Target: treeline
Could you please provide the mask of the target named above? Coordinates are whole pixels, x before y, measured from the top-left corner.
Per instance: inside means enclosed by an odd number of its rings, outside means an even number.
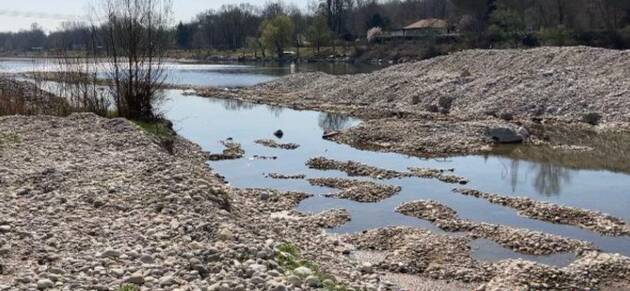
[[[510,47],[548,45],[570,45],[581,44],[617,48],[630,48],[630,1],[626,0],[394,0],[388,1],[366,0],[319,0],[305,10],[278,2],[270,2],[262,6],[247,4],[224,6],[220,9],[202,12],[192,22],[174,24],[169,34],[170,48],[187,50],[198,49],[233,50],[247,48],[264,54],[271,51],[275,53],[285,47],[310,47],[315,50],[325,46],[343,45],[363,40],[370,28],[379,27],[384,31],[400,28],[419,20],[427,18],[438,18],[448,20],[450,31],[460,36],[466,47]],[[0,51],[16,51],[68,49],[86,49],[86,43],[95,43],[92,29],[80,24],[68,24],[57,31],[46,35],[40,27],[34,26],[31,30],[14,33],[0,33]]]

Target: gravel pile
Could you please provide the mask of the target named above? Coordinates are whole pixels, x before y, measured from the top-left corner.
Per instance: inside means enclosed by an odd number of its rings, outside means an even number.
[[[448,99],[452,101],[451,112],[464,116],[478,116],[489,115],[522,117],[549,116],[581,121],[586,113],[600,113],[605,121],[630,121],[630,52],[586,47],[546,47],[527,50],[469,50],[418,62],[393,66],[373,73],[350,76],[333,76],[321,73],[296,74],[261,86],[261,90],[270,90],[283,93],[288,92],[304,99],[318,99],[324,102],[363,104],[377,108],[393,108],[405,111],[423,111],[432,107],[441,108],[446,102],[440,100]]]
[[[510,197],[497,194],[483,192],[471,189],[456,189],[455,192],[465,195],[485,199],[492,203],[501,205],[516,209],[520,215],[531,218],[559,224],[573,225],[581,228],[591,230],[606,235],[615,236],[630,235],[630,227],[626,222],[621,219],[604,214],[599,212],[554,204],[552,203],[536,201],[532,199],[523,197]]]
[[[333,188],[340,190],[340,192],[329,194],[328,197],[332,197],[360,202],[378,202],[388,198],[402,191],[400,186],[383,185],[368,181],[363,181],[347,179],[333,178],[315,178],[308,180],[311,185]]]
[[[231,139],[224,140],[226,141],[221,141],[225,148],[221,154],[211,154],[208,159],[212,161],[229,160],[233,160],[243,158],[246,152],[242,149],[241,144],[236,142]]]
[[[360,176],[371,177],[377,179],[389,179],[405,177],[409,177],[410,173],[404,173],[392,170],[381,169],[379,168],[367,165],[354,161],[349,161],[343,162],[321,157],[316,157],[307,161],[306,164],[309,168],[321,170],[336,170],[345,172],[350,176]]]
[[[398,207],[396,211],[405,215],[427,220],[433,223],[444,230],[454,232],[465,232],[475,238],[483,238],[494,241],[502,246],[523,254],[536,255],[546,255],[567,252],[574,252],[578,253],[587,250],[592,250],[593,246],[586,242],[549,234],[501,225],[476,222],[459,218],[454,210],[448,207],[434,201],[425,201],[421,200],[406,203]]]
[[[12,137],[0,145],[0,290],[118,290],[126,284],[139,286],[143,290],[308,290],[324,286],[332,287],[376,290],[380,285],[379,275],[363,273],[343,253],[348,247],[322,232],[321,226],[331,227],[346,222],[349,216],[342,210],[313,215],[301,215],[290,218],[278,217],[276,213],[292,209],[310,195],[302,193],[287,193],[262,189],[233,190],[207,168],[207,155],[197,146],[177,137],[171,154],[157,144],[154,139],[135,125],[123,119],[104,119],[91,114],[74,114],[67,118],[41,116],[33,117],[0,117],[0,133],[10,132]],[[306,276],[296,275],[299,267],[310,268]],[[288,249],[294,250],[290,258],[283,255]]]
[[[465,178],[451,174],[446,173],[453,173],[455,169],[434,169],[422,168],[410,167],[409,170],[416,176],[423,178],[434,178],[446,183],[459,184],[464,185],[470,182]]]

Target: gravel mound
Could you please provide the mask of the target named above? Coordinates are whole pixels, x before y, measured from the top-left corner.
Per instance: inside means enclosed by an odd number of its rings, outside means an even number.
[[[578,253],[587,250],[592,250],[593,246],[586,242],[540,232],[500,225],[485,223],[481,223],[459,218],[457,214],[453,209],[434,201],[428,201],[421,200],[405,203],[396,209],[396,212],[409,216],[427,220],[433,223],[444,230],[454,232],[465,232],[474,237],[479,238],[479,237],[494,241],[502,246],[523,254],[536,255],[547,255],[557,253],[570,252],[574,252]]]
[[[175,138],[172,154],[158,144],[155,139],[125,119],[104,119],[92,114],[74,114],[67,118],[43,116],[22,117],[18,116],[0,117],[0,205],[0,290],[137,290],[125,284],[135,285],[139,290],[311,290],[323,285],[338,289],[375,290],[380,286],[379,274],[362,274],[343,253],[347,247],[322,231],[321,227],[334,227],[344,223],[350,218],[348,212],[337,210],[313,215],[299,214],[287,219],[275,214],[293,209],[300,201],[309,198],[309,194],[259,189],[231,189],[207,167],[208,154],[202,152],[198,146],[179,138]],[[294,277],[297,268],[312,268],[312,274],[306,277]],[[291,257],[280,256],[291,249]]]
[[[318,99],[322,102],[348,103],[377,108],[393,108],[405,111],[423,111],[430,108],[442,108],[440,100],[452,100],[451,112],[465,116],[482,116],[487,115],[525,117],[545,116],[564,118],[572,120],[582,120],[587,113],[597,113],[603,115],[603,121],[630,122],[630,51],[620,51],[586,47],[545,47],[527,50],[470,50],[418,62],[393,66],[373,73],[350,76],[333,76],[321,73],[297,74],[262,85],[260,89],[293,94],[304,99]]]
[[[624,236],[630,235],[630,227],[621,219],[595,211],[565,206],[557,205],[552,203],[536,201],[532,199],[523,197],[511,197],[469,189],[456,189],[455,192],[465,195],[485,199],[492,203],[507,206],[517,210],[519,214],[531,218],[559,224],[573,225],[585,229],[597,232],[604,235],[617,236]]]
[[[311,185],[333,188],[340,190],[340,192],[329,194],[328,197],[333,197],[343,199],[349,199],[358,202],[378,202],[391,197],[401,191],[401,187],[397,186],[379,184],[372,182],[347,179],[333,178],[317,178],[308,180]]]

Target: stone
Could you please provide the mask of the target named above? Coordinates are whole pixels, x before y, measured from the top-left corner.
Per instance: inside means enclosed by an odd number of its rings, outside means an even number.
[[[292,272],[296,275],[300,277],[307,277],[313,274],[313,271],[306,267],[302,266],[297,268]]]
[[[310,287],[317,288],[322,287],[322,283],[321,281],[317,276],[311,275],[312,276],[308,276],[305,280],[305,284],[309,286]]]
[[[126,279],[125,282],[134,284],[139,285],[143,285],[145,281],[145,279],[141,272],[137,272],[133,274]]]
[[[302,283],[302,279],[299,277],[295,275],[288,275],[286,279],[289,284],[295,286],[300,286]]]
[[[113,249],[108,249],[101,253],[101,257],[113,258],[117,258],[121,256],[121,252],[118,251]]]
[[[523,143],[523,137],[513,130],[509,128],[502,127],[493,128],[489,129],[487,134],[494,142],[502,144],[506,144]]]
[[[10,231],[11,230],[11,226],[9,225],[0,225],[0,233],[6,233]]]
[[[50,289],[54,287],[54,283],[52,280],[48,279],[41,279],[37,281],[37,289],[43,290]]]
[[[147,264],[154,264],[155,262],[154,258],[151,255],[145,254],[141,256],[140,257],[139,259],[142,263]]]
[[[278,130],[274,132],[274,136],[276,136],[276,137],[281,139],[284,135],[284,132],[282,130]]]

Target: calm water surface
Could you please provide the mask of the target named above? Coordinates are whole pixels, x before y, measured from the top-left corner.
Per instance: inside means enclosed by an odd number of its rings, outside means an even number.
[[[322,196],[335,190],[310,185],[305,180],[276,180],[265,178],[265,173],[304,174],[308,177],[347,177],[345,173],[336,171],[322,171],[306,168],[305,163],[309,158],[320,156],[344,161],[353,160],[380,167],[404,171],[408,167],[455,168],[457,174],[469,178],[471,182],[467,187],[514,196],[526,196],[541,200],[572,206],[599,210],[630,221],[630,174],[605,171],[571,169],[549,163],[539,163],[496,155],[459,157],[444,159],[422,159],[398,154],[363,151],[321,139],[324,130],[345,128],[355,125],[360,121],[341,116],[311,111],[297,111],[285,108],[193,96],[182,96],[180,91],[169,91],[170,100],[162,107],[181,135],[198,143],[206,150],[219,153],[223,148],[219,141],[230,137],[241,143],[249,158],[239,160],[215,162],[210,164],[235,187],[272,188],[289,191],[301,191],[317,194],[299,205],[299,211],[317,212],[335,208],[345,208],[352,214],[352,221],[333,230],[334,233],[356,232],[372,228],[395,225],[415,226],[440,231],[426,221],[394,213],[394,209],[402,203],[420,199],[430,199],[443,203],[456,210],[461,217],[476,221],[510,225],[590,241],[603,250],[630,255],[630,237],[617,238],[604,236],[572,226],[558,225],[521,217],[512,209],[489,203],[485,200],[465,196],[452,192],[453,185],[429,179],[411,178],[387,180],[377,182],[402,186],[401,193],[378,203],[362,203]],[[520,255],[498,246],[481,241],[474,244],[475,256],[496,260],[512,257],[534,259],[538,257]],[[270,149],[254,143],[255,139],[274,138],[272,132],[281,128],[286,134],[281,141],[301,144],[300,149],[293,151]],[[565,265],[575,257],[571,253],[538,258],[542,263]],[[278,160],[253,160],[253,155],[278,156]]]
[[[356,232],[373,228],[396,225],[415,226],[442,232],[426,221],[398,214],[393,211],[401,203],[421,199],[431,199],[447,205],[457,211],[461,217],[473,220],[525,228],[590,241],[603,250],[630,256],[630,237],[617,238],[604,236],[572,226],[557,225],[521,217],[512,209],[492,204],[484,200],[452,193],[453,185],[429,179],[411,178],[388,180],[377,182],[402,186],[402,193],[378,203],[361,203],[322,196],[335,190],[309,185],[305,180],[276,180],[265,178],[265,173],[304,174],[308,177],[347,177],[345,173],[334,171],[320,171],[307,168],[304,163],[312,157],[321,156],[344,161],[353,160],[379,167],[403,171],[408,167],[455,168],[456,174],[471,179],[467,187],[506,195],[531,197],[538,200],[601,211],[630,221],[630,173],[602,169],[594,170],[566,167],[555,161],[553,152],[540,163],[527,159],[516,159],[506,155],[467,156],[442,159],[422,159],[398,154],[363,151],[321,139],[324,130],[346,128],[357,125],[360,121],[342,116],[311,111],[297,111],[289,109],[227,100],[182,95],[182,91],[170,90],[166,95],[170,98],[160,107],[164,114],[173,121],[179,134],[199,144],[207,151],[218,152],[223,150],[220,141],[230,137],[241,143],[247,154],[247,158],[231,161],[213,162],[209,164],[235,187],[272,188],[282,190],[301,191],[317,194],[299,205],[299,211],[317,212],[334,208],[345,208],[352,214],[352,221],[333,230],[334,233]],[[292,72],[322,70],[332,73],[354,73],[371,71],[371,67],[354,67],[350,65],[330,65],[287,67],[268,66],[168,64],[172,73],[169,81],[176,84],[228,87],[247,86],[271,80]],[[497,260],[517,257],[555,265],[568,265],[576,256],[572,254],[561,254],[543,257],[527,256],[515,253],[487,240],[475,240],[471,245],[475,257],[484,260]],[[300,148],[294,151],[272,149],[253,143],[259,138],[275,138],[271,133],[280,128],[286,133],[282,141],[300,144]],[[34,64],[26,60],[0,60],[0,72],[24,72],[33,70]],[[278,156],[278,160],[253,160],[253,155]]]

